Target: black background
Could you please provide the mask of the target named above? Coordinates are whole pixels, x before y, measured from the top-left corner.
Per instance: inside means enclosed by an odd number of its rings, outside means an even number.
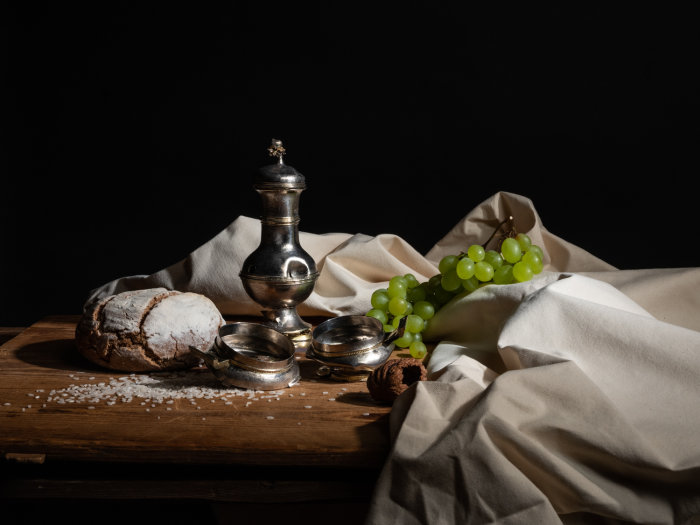
[[[699,256],[696,214],[699,128],[698,35],[695,16],[679,7],[656,4],[542,6],[457,2],[379,2],[366,8],[351,2],[262,2],[205,5],[170,3],[157,7],[138,2],[96,2],[77,6],[29,4],[3,16],[3,155],[0,220],[0,325],[26,326],[49,314],[79,313],[88,291],[120,276],[152,273],[178,261],[222,230],[239,215],[258,217],[260,202],[250,183],[254,170],[271,161],[266,150],[272,137],[284,140],[287,161],[305,175],[308,187],[301,198],[301,230],[313,232],[395,233],[424,253],[476,205],[500,190],[530,197],[547,229],[620,268],[698,266]]]

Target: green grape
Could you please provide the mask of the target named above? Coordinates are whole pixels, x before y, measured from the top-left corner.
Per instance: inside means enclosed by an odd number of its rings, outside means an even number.
[[[372,293],[371,298],[371,304],[373,308],[379,309],[386,310],[390,299],[386,290],[387,289],[377,289]]]
[[[538,254],[532,251],[526,251],[522,258],[522,261],[529,265],[532,270],[534,274],[539,274],[543,269],[543,265],[542,260]]]
[[[420,316],[413,314],[409,314],[406,321],[405,330],[414,333],[420,333],[425,327],[425,321]]]
[[[441,287],[441,283],[442,275],[440,274],[436,274],[429,279],[428,284],[428,291],[431,292]]]
[[[462,282],[462,287],[469,292],[473,292],[474,291],[479,287],[479,283],[478,279],[474,276],[471,277],[471,278],[460,281]]]
[[[419,286],[420,283],[414,275],[410,273],[408,273],[403,276],[407,284],[407,287],[409,290]]]
[[[513,267],[512,273],[514,278],[519,282],[524,282],[530,280],[533,276],[533,272],[531,268],[527,263],[523,261],[518,261]]]
[[[467,254],[469,258],[475,262],[479,262],[483,260],[485,256],[485,252],[484,248],[480,245],[475,244],[468,247]]]
[[[442,258],[439,263],[438,268],[440,273],[444,274],[455,268],[459,260],[456,255],[447,255]]]
[[[506,238],[503,242],[501,246],[501,253],[503,257],[508,263],[513,264],[517,263],[521,258],[522,254],[520,246],[518,242],[513,238]]]
[[[401,276],[396,276],[391,279],[387,288],[387,293],[390,299],[397,297],[406,298],[407,294],[407,285],[405,279]]]
[[[402,315],[397,315],[392,319],[391,323],[393,330],[398,329],[400,323],[404,316]]]
[[[493,283],[500,284],[510,284],[514,282],[513,271],[513,265],[505,264],[494,271]]]
[[[532,244],[530,239],[529,236],[523,233],[518,233],[515,238],[515,239],[518,243],[522,252],[524,252],[528,250]]]
[[[494,250],[489,250],[485,252],[484,261],[492,266],[494,270],[498,268],[504,264],[504,259],[498,251]]]
[[[544,262],[544,255],[542,249],[537,245],[531,245],[531,246],[528,250],[529,252],[533,252],[537,254]]]
[[[423,359],[427,354],[427,348],[425,344],[421,341],[413,341],[409,347],[409,351],[412,358],[419,359]]]
[[[461,282],[454,267],[447,272],[442,275],[441,282],[441,287],[449,292],[453,292],[459,289]]]
[[[403,315],[405,316],[409,315],[413,313],[413,304],[409,301],[407,299],[407,308]]]
[[[403,276],[399,275],[395,275],[390,279],[389,284],[394,284],[398,283],[403,286],[407,287],[408,285],[407,279]]]
[[[434,290],[431,296],[432,301],[437,309],[438,309],[452,299],[454,292],[451,292],[445,289],[441,286],[440,286]]]
[[[418,302],[423,301],[427,298],[428,283],[422,283],[417,286],[412,288],[409,288],[407,292],[407,300],[415,305]]]
[[[379,309],[374,308],[374,309],[369,310],[366,314],[367,316],[372,317],[373,317],[379,320],[383,325],[388,323],[388,316],[385,310]]]
[[[394,331],[395,329],[392,324],[384,324],[383,327],[383,331],[386,333],[390,333]]]
[[[494,268],[489,264],[483,261],[475,263],[475,272],[474,274],[477,279],[482,282],[486,282],[491,280],[494,274]]]
[[[420,316],[422,319],[427,320],[433,317],[435,313],[435,308],[432,303],[424,300],[414,303],[414,314]]]
[[[456,269],[457,276],[461,279],[468,279],[474,275],[475,265],[474,261],[468,257],[462,257],[457,264]]]
[[[398,338],[394,342],[397,347],[403,348],[407,348],[414,340],[414,334],[405,330],[404,333]]]
[[[395,316],[403,316],[408,308],[408,301],[402,297],[397,296],[392,298],[389,302],[388,309],[391,314]]]

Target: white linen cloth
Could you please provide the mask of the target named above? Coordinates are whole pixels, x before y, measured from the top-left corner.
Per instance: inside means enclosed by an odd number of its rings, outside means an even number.
[[[320,275],[311,297],[297,309],[303,315],[338,315],[362,313],[369,309],[369,295],[395,275],[410,272],[423,282],[436,273],[441,256],[461,252],[470,244],[483,242],[500,220],[512,214],[516,230],[526,232],[545,252],[545,271],[527,283],[486,286],[443,307],[429,325],[424,338],[437,344],[428,361],[429,380],[415,384],[397,399],[391,411],[391,451],[379,479],[367,520],[367,524],[548,523],[700,523],[700,268],[653,268],[642,270],[620,270],[546,230],[529,198],[501,191],[472,210],[424,256],[398,236],[333,233],[318,235],[300,232],[300,242],[317,263]],[[208,295],[224,314],[257,314],[261,309],[246,296],[238,276],[243,260],[259,245],[260,221],[241,216],[225,230],[183,260],[155,274],[119,278],[91,292],[88,301],[121,291],[158,286]]]

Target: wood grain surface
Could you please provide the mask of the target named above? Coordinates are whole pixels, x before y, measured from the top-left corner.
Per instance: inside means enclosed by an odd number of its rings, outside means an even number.
[[[134,375],[98,368],[78,354],[73,339],[78,316],[52,316],[35,323],[0,347],[0,451],[4,458],[19,462],[40,463],[47,461],[170,463],[198,465],[226,464],[269,466],[379,468],[389,450],[388,420],[391,407],[373,401],[364,382],[341,382],[316,376],[318,364],[297,353],[303,380],[290,388],[271,392],[254,392],[222,386],[205,367],[178,374],[154,374]],[[125,385],[150,380],[142,389],[170,389],[173,396],[162,398],[116,395],[111,398],[101,396],[111,384],[119,385],[123,392]],[[209,398],[175,398],[185,381],[188,389],[199,383]]]

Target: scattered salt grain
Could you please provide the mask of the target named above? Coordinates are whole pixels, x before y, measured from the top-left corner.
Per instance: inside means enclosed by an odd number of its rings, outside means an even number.
[[[337,399],[333,398],[329,398],[328,401],[334,401]]]
[[[370,416],[370,413],[364,413],[361,415],[366,416]]]
[[[138,401],[141,406],[149,405],[154,408],[163,403],[171,405],[178,399],[186,399],[198,409],[197,400],[208,399],[214,404],[218,398],[232,406],[231,398],[240,397],[248,399],[246,406],[251,405],[253,401],[259,401],[263,396],[269,400],[278,399],[286,390],[264,392],[258,390],[223,387],[217,379],[194,370],[191,371],[165,372],[156,372],[141,375],[133,374],[116,378],[111,376],[108,381],[102,381],[98,383],[72,384],[64,388],[51,390],[46,402],[59,404],[72,403],[96,405],[101,402],[113,407],[117,402],[126,403]],[[72,379],[85,379],[86,375],[80,376],[69,374]],[[32,392],[28,397],[40,398]]]
[[[274,416],[266,416],[266,419],[270,420],[274,419]]]
[[[93,406],[88,406],[87,408],[90,410],[94,410],[96,408]]]
[[[309,409],[313,408],[312,407],[311,405],[305,405],[304,408]]]

